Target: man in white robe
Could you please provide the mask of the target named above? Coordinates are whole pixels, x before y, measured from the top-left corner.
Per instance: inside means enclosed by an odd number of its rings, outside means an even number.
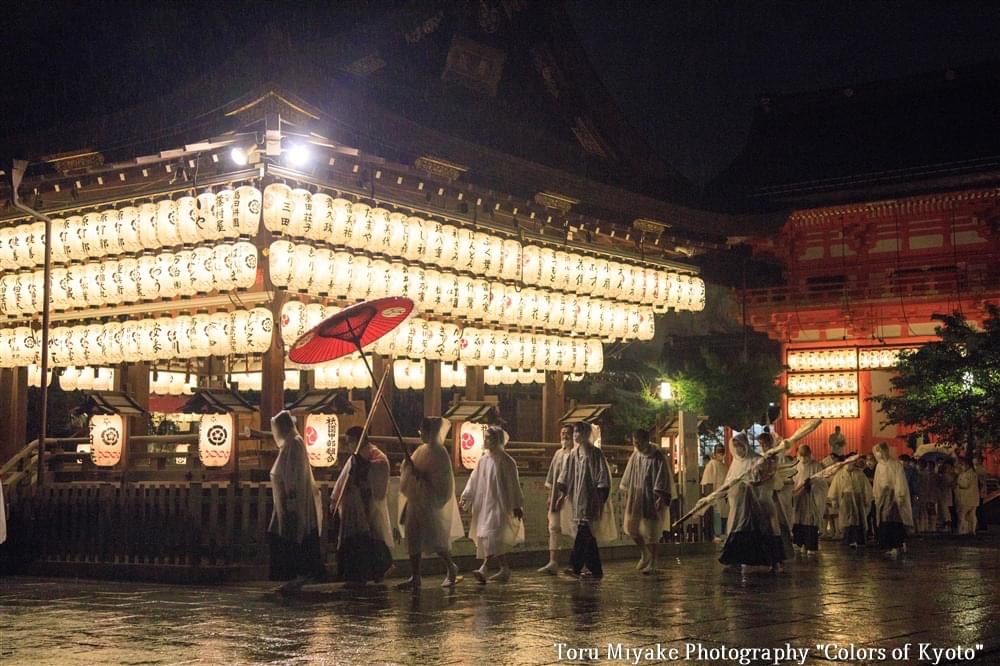
[[[565,424],[560,431],[560,448],[556,450],[549,467],[544,486],[549,489],[548,506],[549,560],[547,564],[539,569],[538,572],[556,576],[558,569],[558,553],[560,541],[564,536],[561,526],[562,522],[568,522],[568,518],[563,516],[569,511],[570,506],[564,503],[560,509],[556,509],[557,487],[557,482],[567,459],[573,449],[573,427]]]
[[[957,534],[962,535],[975,535],[977,528],[977,510],[980,500],[979,477],[975,469],[961,458],[956,464],[957,477],[954,496],[957,516]]]
[[[386,499],[390,469],[388,458],[366,438],[354,454],[363,431],[361,427],[355,426],[347,431],[346,441],[348,449],[352,452],[340,474],[331,494],[331,509],[339,519],[338,542],[338,573],[348,584],[364,584],[369,581],[381,582],[392,564],[391,548],[394,544]]]
[[[272,580],[293,580],[279,589],[292,592],[311,580],[321,580],[326,576],[321,556],[319,536],[322,530],[322,514],[319,490],[315,482],[304,442],[296,429],[293,417],[285,410],[271,419],[271,430],[279,451],[270,473],[274,509],[268,530],[270,541],[270,576]]]
[[[717,445],[712,457],[705,467],[700,483],[703,497],[723,486],[728,472],[728,468],[725,463],[725,445]],[[712,503],[712,515],[713,537],[716,542],[721,542],[726,530],[726,524],[729,512],[727,499],[722,497]]]
[[[558,494],[555,508],[560,509],[564,501],[569,501],[572,518],[567,525],[563,525],[563,532],[574,535],[574,544],[571,556],[571,566],[565,573],[578,578],[585,566],[595,579],[603,578],[603,570],[598,547],[598,540],[615,539],[615,530],[613,513],[607,505],[611,484],[610,470],[602,451],[592,444],[592,430],[590,424],[579,422],[574,425],[574,440],[577,447],[569,454],[558,481]]]
[[[794,487],[794,475],[776,475],[774,487],[774,499],[780,526],[790,535],[793,523],[793,515],[792,494]],[[762,432],[756,439],[763,453],[775,447],[775,437],[769,432]],[[779,468],[787,468],[798,463],[785,453],[780,453],[772,458]]]
[[[396,586],[400,589],[419,589],[421,585],[421,559],[423,554],[437,554],[447,564],[447,573],[441,587],[451,587],[462,580],[450,551],[452,542],[464,535],[456,499],[454,478],[450,452],[443,446],[450,427],[450,421],[441,417],[424,417],[420,434],[423,442],[401,466],[400,492],[405,500],[401,507],[400,526],[407,542],[412,574],[410,578]]]
[[[745,571],[748,566],[768,566],[775,572],[781,571],[785,557],[774,496],[777,462],[769,459],[761,460],[762,456],[751,450],[747,436],[743,433],[737,433],[731,440],[732,463],[725,483],[733,482],[728,495],[730,506],[729,530],[719,560],[723,565],[739,565]]]
[[[876,534],[879,547],[885,550],[887,555],[895,560],[901,547],[905,553],[906,528],[913,529],[912,506],[908,484],[902,464],[893,458],[886,443],[881,442],[872,449],[877,463],[873,483],[873,490],[875,501],[875,517],[877,528]]]
[[[634,450],[625,468],[619,490],[623,497],[623,531],[631,536],[640,550],[641,556],[636,568],[644,575],[655,574],[658,542],[664,530],[669,529],[670,522],[669,507],[671,496],[671,474],[666,458],[660,449],[651,445],[648,431],[636,430],[632,437]]]
[[[864,546],[868,527],[868,508],[872,500],[872,487],[863,471],[866,462],[859,456],[854,462],[848,463],[835,474],[827,494],[828,500],[834,503],[833,508],[838,521],[838,530],[843,536],[844,540],[853,548]]]
[[[516,463],[504,449],[508,436],[500,426],[491,426],[487,429],[484,445],[484,453],[469,478],[461,497],[460,507],[471,512],[469,537],[476,544],[477,556],[483,559],[481,567],[472,571],[479,583],[486,584],[489,564],[494,563],[499,564],[499,572],[489,577],[490,581],[505,582],[510,579],[511,571],[505,554],[517,544],[524,542],[523,509],[523,499]]]
[[[818,533],[823,521],[828,485],[825,480],[810,478],[823,471],[823,466],[812,458],[811,448],[805,444],[798,446],[796,473],[794,478],[792,543],[800,553],[812,553],[818,550]]]
[[[837,513],[837,503],[835,498],[828,497],[826,501],[823,529],[824,538],[838,539],[843,537]],[[820,462],[824,468],[841,461],[846,457],[844,452],[846,445],[846,440],[840,429],[840,426],[836,426],[834,431],[827,440],[831,452]]]

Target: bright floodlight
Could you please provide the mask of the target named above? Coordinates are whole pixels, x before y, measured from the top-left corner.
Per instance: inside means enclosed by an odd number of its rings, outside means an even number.
[[[237,166],[243,166],[247,164],[249,159],[246,151],[241,147],[234,147],[230,152],[231,159]]]
[[[660,382],[659,393],[661,400],[668,400],[672,399],[672,388],[671,383],[667,381]]]
[[[304,144],[293,144],[288,151],[288,157],[290,165],[297,167],[305,166],[310,161],[310,151]]]

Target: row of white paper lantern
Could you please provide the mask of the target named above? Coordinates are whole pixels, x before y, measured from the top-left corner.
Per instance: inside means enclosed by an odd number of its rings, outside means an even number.
[[[220,291],[249,288],[256,282],[258,263],[257,248],[249,242],[222,243],[213,247],[203,246],[190,250],[143,255],[137,258],[114,259],[53,269],[50,280],[50,301],[53,308],[61,310],[126,303]],[[38,271],[0,276],[0,312],[8,316],[30,315],[42,311],[44,272]]]
[[[150,393],[158,395],[191,395],[197,387],[197,376],[191,373],[157,370],[151,370],[149,374]]]
[[[311,368],[314,374],[313,380],[315,388],[323,390],[344,389],[363,389],[372,387],[371,377],[363,361],[359,355],[355,354]]]
[[[398,359],[393,362],[394,386],[399,389],[424,390],[426,383],[426,370],[424,362],[404,359]],[[440,364],[441,384],[441,389],[460,388],[465,387],[467,378],[465,366],[461,363],[445,363]]]
[[[565,337],[468,327],[461,329],[455,325],[411,317],[398,326],[396,331],[379,339],[369,349],[381,355],[419,359],[440,360],[448,362],[459,360],[467,365],[484,366],[498,365],[518,369],[528,369],[596,373],[603,369],[603,347],[601,341],[593,338]],[[289,345],[326,318],[338,311],[335,307],[289,301],[283,306],[281,315],[282,339]]]
[[[284,241],[276,241],[269,249],[270,278],[275,285],[320,296],[330,295],[360,300],[392,296],[405,296],[413,300],[419,310],[456,318],[467,318],[514,327],[544,329],[614,339],[651,340],[656,332],[653,310],[648,307],[531,288],[526,288],[392,262]]]
[[[271,344],[273,322],[270,311],[264,308],[255,308],[251,310],[131,320],[78,326],[52,328],[49,337],[49,361],[52,366],[110,365],[123,362],[137,362],[265,352]],[[41,333],[36,333],[27,327],[0,329],[0,367],[16,367],[38,362]]]
[[[505,239],[485,232],[392,212],[320,193],[313,194],[304,189],[293,189],[283,184],[271,184],[264,191],[263,218],[265,227],[274,232],[413,261],[433,266],[557,290],[638,303],[649,303],[659,308],[702,309],[704,302],[704,283],[699,277],[534,245],[524,245],[516,239]]]
[[[175,200],[165,199],[152,203],[93,211],[85,214],[53,219],[51,259],[56,264],[74,262],[145,251],[256,235],[259,225],[262,193],[250,185],[234,189],[225,189],[216,193],[206,192],[196,196],[182,196]],[[0,228],[0,270],[11,270],[44,265],[44,222]]]
[[[245,390],[260,391],[262,388],[262,373],[259,371],[255,372],[233,372],[228,375],[229,382],[238,386],[239,390]],[[300,386],[300,372],[297,370],[287,370],[284,372],[283,385],[284,390],[299,390]]]
[[[109,391],[114,389],[115,373],[114,369],[110,368],[76,367],[70,366],[63,369],[59,378],[60,388],[65,391],[83,390],[102,391]]]

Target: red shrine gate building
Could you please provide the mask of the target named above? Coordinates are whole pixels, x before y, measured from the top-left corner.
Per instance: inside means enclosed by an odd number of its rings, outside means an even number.
[[[745,151],[715,185],[738,190],[751,213],[744,221],[769,231],[742,238],[752,249],[753,259],[780,264],[783,284],[751,287],[746,294],[746,309],[752,327],[781,342],[785,395],[782,412],[791,431],[805,418],[824,418],[817,454],[826,455],[826,435],[839,425],[851,449],[867,452],[881,440],[904,452],[910,429],[887,424],[872,396],[888,392],[897,353],[937,338],[932,314],[959,311],[975,323],[983,320],[987,303],[1000,303],[1000,157],[997,138],[971,134],[996,123],[985,115],[997,115],[1000,67],[985,67],[971,70],[941,72],[912,79],[761,101]]]

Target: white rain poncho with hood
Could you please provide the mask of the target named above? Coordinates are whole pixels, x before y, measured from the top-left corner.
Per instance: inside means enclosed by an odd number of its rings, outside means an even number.
[[[613,541],[618,538],[617,524],[613,503],[610,498],[611,482],[610,467],[601,449],[591,442],[590,446],[578,445],[568,454],[561,474],[557,481],[565,490],[565,499],[563,506],[569,505],[569,509],[561,513],[562,533],[572,538],[576,537],[578,525],[582,522],[588,522],[592,534],[598,543]],[[601,490],[603,490],[606,501],[600,502]]]
[[[740,456],[735,447],[731,447],[732,461],[725,480],[727,484],[743,476],[749,470],[753,470],[740,483],[736,483],[729,489],[728,498],[730,509],[730,519],[727,525],[727,533],[749,530],[751,525],[759,525],[773,535],[780,535],[780,526],[777,506],[774,498],[776,461],[772,459],[761,461],[762,456],[751,449],[748,440],[743,436],[742,441],[746,442],[745,455]],[[758,515],[750,516],[751,511],[755,511]],[[752,496],[747,496],[748,491]]]
[[[892,458],[887,448],[883,443],[875,446],[873,451],[876,458],[877,464],[873,481],[873,493],[876,506],[876,518],[877,524],[888,523],[901,523],[907,527],[913,528],[913,521],[911,499],[908,485],[902,463]]]
[[[863,472],[855,463],[850,463],[838,471],[835,475],[828,491],[828,500],[834,503],[839,529],[842,531],[851,526],[860,526],[863,531],[867,530],[868,524],[867,515],[872,499],[872,486]]]
[[[400,502],[400,529],[407,542],[409,555],[428,554],[450,551],[451,543],[465,535],[455,494],[455,486],[451,455],[441,442],[450,428],[450,421],[440,417],[440,431],[435,435],[425,434],[430,441],[422,444],[413,452],[409,461],[404,461],[400,475],[400,492],[406,502]],[[437,419],[424,419],[426,423]]]
[[[829,483],[823,479],[811,479],[811,477],[821,472],[824,468],[822,464],[811,458],[800,458],[796,466],[796,474],[794,478],[793,507],[793,521],[795,525],[800,525],[821,527],[824,514]],[[809,490],[804,489],[808,480]]]
[[[713,492],[723,486],[728,475],[728,468],[724,462],[717,460],[713,457],[706,465],[700,481],[700,486],[711,486]],[[714,501],[712,505],[714,510],[723,518],[727,518],[729,511],[728,503],[725,497],[721,497]]]
[[[331,494],[331,506],[338,507],[340,518],[340,528],[339,541],[340,545],[354,534],[361,534],[382,540],[391,551],[394,544],[387,502],[388,483],[390,472],[389,461],[383,452],[373,446],[365,446],[359,455],[368,463],[367,484],[369,495],[366,502],[360,487],[351,481],[351,473],[355,459],[354,455],[349,457],[338,478]]]
[[[670,528],[670,504],[672,488],[671,470],[664,454],[660,449],[650,446],[648,452],[634,451],[628,461],[621,480],[619,491],[623,498],[623,531],[631,537],[640,537],[648,541],[658,541],[664,531]],[[662,507],[657,511],[656,504],[657,498],[661,500]]]
[[[524,542],[524,521],[514,516],[514,510],[522,508],[524,503],[516,463],[501,445],[491,451],[485,451],[469,478],[462,494],[462,504],[472,512],[468,536],[476,545],[477,557],[482,558],[505,554],[517,544]],[[501,431],[504,445],[509,438],[506,432]]]
[[[270,471],[274,509],[268,531],[290,542],[299,543],[311,532],[320,535],[322,526],[322,511],[319,490],[315,482],[304,442],[297,430],[290,414],[282,412],[271,419],[272,433],[279,450],[275,462]]]
[[[572,446],[561,446],[554,454],[549,466],[544,486],[549,490],[547,508],[549,531],[561,533],[563,524],[572,520],[571,511],[571,505],[565,501],[558,510],[554,507],[558,496],[557,484],[568,457],[574,451]]]

